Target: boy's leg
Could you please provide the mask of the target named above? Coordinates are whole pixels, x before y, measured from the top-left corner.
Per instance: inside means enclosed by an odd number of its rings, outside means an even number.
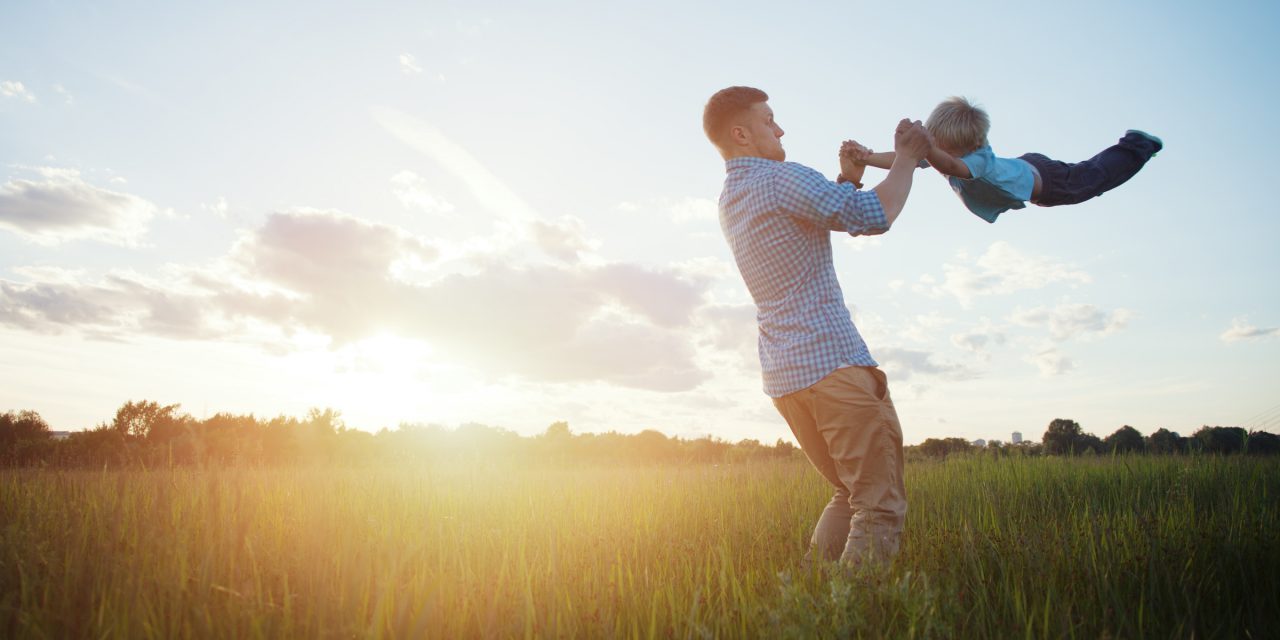
[[[1115,144],[1088,160],[1072,164],[1049,159],[1040,154],[1026,154],[1021,158],[1035,166],[1042,176],[1042,191],[1034,203],[1043,206],[1053,206],[1075,204],[1091,199],[1119,186],[1134,176],[1156,152],[1162,148],[1162,144],[1152,137],[1131,130]]]

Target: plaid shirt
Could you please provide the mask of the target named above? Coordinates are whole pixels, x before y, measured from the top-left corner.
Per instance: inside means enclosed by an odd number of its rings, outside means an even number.
[[[848,365],[877,366],[852,321],[836,277],[832,259],[831,230],[857,235],[882,234],[889,226],[877,194],[857,190],[850,184],[837,184],[804,165],[752,157],[739,157],[726,161],[727,178],[719,202],[720,223],[738,267],[757,308],[759,347],[765,393],[776,398],[811,386],[836,369]]]

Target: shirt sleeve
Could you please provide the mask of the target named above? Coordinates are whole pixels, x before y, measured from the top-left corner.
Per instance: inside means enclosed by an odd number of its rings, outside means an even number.
[[[960,158],[969,170],[970,174],[970,179],[976,179],[985,176],[988,172],[994,159],[994,157],[989,146],[985,146]]]
[[[889,228],[882,205],[875,191],[859,191],[851,184],[840,184],[830,181],[813,169],[794,163],[781,163],[774,183],[774,192],[780,211],[826,230],[846,232],[852,235],[875,235],[883,233]]]

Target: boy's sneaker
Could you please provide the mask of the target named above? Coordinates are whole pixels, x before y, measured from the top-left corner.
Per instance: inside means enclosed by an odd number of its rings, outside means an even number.
[[[1163,147],[1163,143],[1160,138],[1143,131],[1135,129],[1130,129],[1126,131],[1126,135],[1133,134],[1139,136],[1155,145],[1155,152],[1151,153],[1153,158]]]

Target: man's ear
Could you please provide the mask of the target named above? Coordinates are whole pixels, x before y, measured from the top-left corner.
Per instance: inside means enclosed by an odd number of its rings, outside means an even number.
[[[736,125],[730,128],[729,138],[735,146],[746,146],[750,144],[751,137],[747,126],[741,125]]]

